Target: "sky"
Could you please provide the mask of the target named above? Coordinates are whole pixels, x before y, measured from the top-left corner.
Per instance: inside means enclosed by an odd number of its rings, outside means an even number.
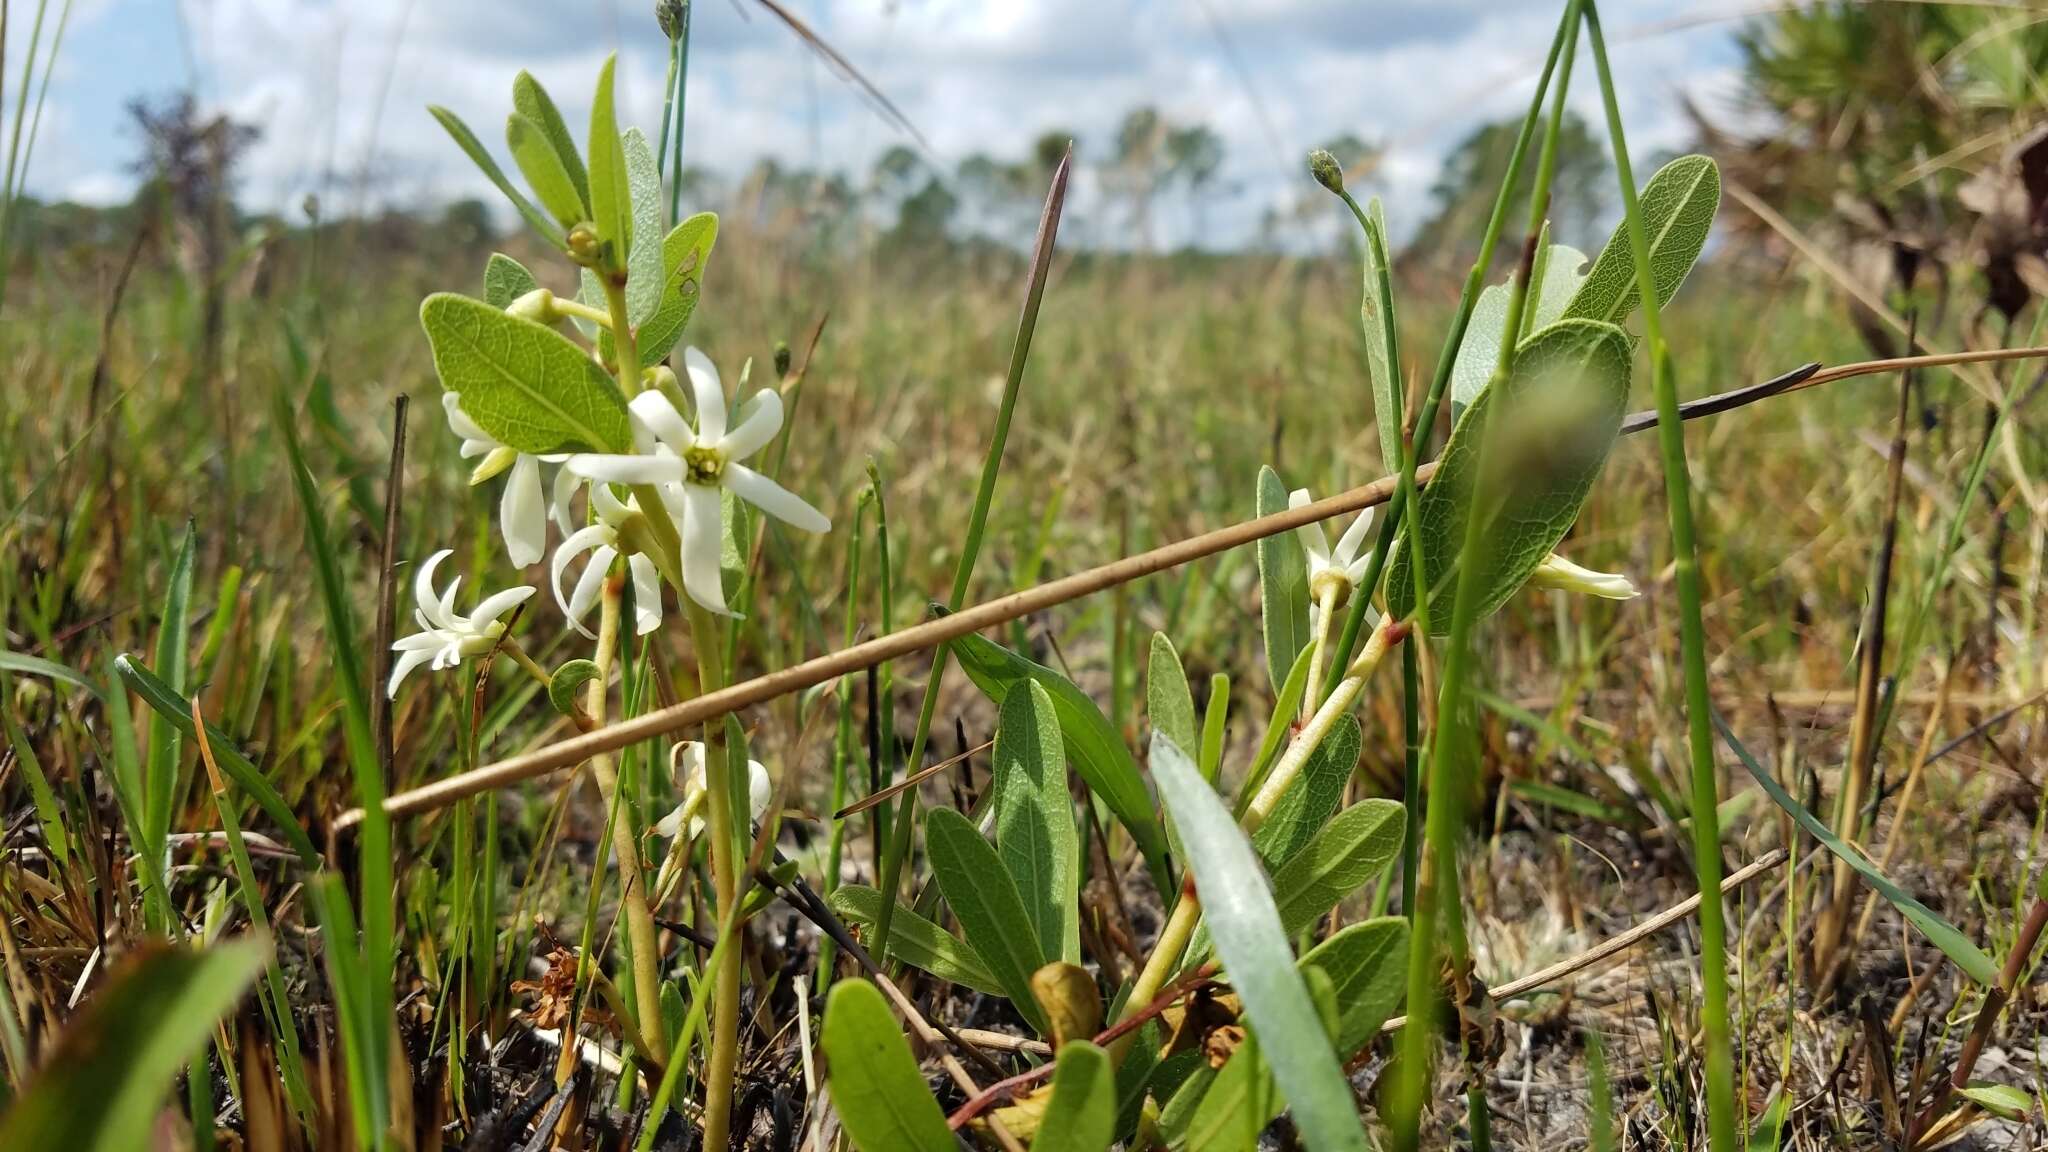
[[[1398,234],[1427,214],[1427,192],[1444,154],[1477,124],[1523,111],[1558,13],[1549,0],[785,0],[786,6],[853,62],[922,132],[928,162],[948,170],[973,152],[1020,157],[1039,133],[1056,128],[1076,132],[1082,160],[1105,160],[1124,112],[1149,103],[1174,123],[1206,122],[1224,141],[1225,162],[1201,208],[1163,204],[1156,212],[1161,241],[1227,247],[1250,238],[1267,209],[1299,200],[1307,186],[1306,150],[1348,131],[1387,150],[1374,182]],[[497,197],[424,110],[429,103],[452,108],[494,146],[501,142],[513,74],[527,67],[551,90],[572,126],[583,123],[597,69],[608,52],[619,52],[620,121],[657,132],[666,49],[646,0],[73,0],[27,184],[33,195],[110,204],[132,194],[137,141],[125,110],[130,100],[195,89],[202,102],[262,127],[238,194],[248,207],[294,211],[312,191],[336,209],[428,205],[467,195]],[[753,0],[698,0],[693,16],[685,160],[733,177],[767,154],[786,164],[866,172],[883,148],[916,142],[884,121]],[[1736,18],[1751,0],[1610,0],[1602,5],[1633,153],[1682,146],[1689,134],[1680,99],[1733,109]],[[7,106],[12,107],[34,3],[14,0],[7,42]],[[1600,117],[1593,72],[1583,55],[1571,101],[1588,118]],[[1092,179],[1081,182],[1079,207],[1103,194]]]

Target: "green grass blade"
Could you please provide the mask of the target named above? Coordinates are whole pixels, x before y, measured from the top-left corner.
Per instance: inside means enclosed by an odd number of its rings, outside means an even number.
[[[1269,680],[1277,694],[1282,689],[1298,656],[1311,645],[1306,562],[1300,540],[1292,533],[1283,533],[1262,539],[1255,545],[1260,581],[1261,622]],[[1287,510],[1288,490],[1278,475],[1271,467],[1262,467],[1257,477],[1255,513],[1261,517]]]
[[[159,629],[155,654],[155,669],[173,694],[183,694],[188,672],[189,638],[189,609],[194,551],[194,530],[188,523],[172,562],[159,619]],[[160,852],[167,837],[177,797],[182,756],[182,729],[164,716],[152,715],[148,728],[144,791],[147,849]]]
[[[15,1149],[63,1149],[81,1152],[124,1152],[153,1145],[149,1136],[178,1070],[203,1047],[217,1023],[233,1008],[261,969],[271,948],[266,938],[250,937],[203,950],[163,947],[145,949],[128,960],[93,997],[82,1016],[68,1022],[46,1064],[0,1122],[0,1147]]]

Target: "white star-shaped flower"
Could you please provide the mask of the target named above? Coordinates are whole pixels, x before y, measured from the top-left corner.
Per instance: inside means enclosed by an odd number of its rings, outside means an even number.
[[[632,413],[655,440],[649,451],[633,455],[575,454],[566,461],[569,470],[596,481],[656,485],[680,529],[684,590],[694,602],[717,614],[733,616],[725,603],[720,570],[722,518],[721,488],[795,527],[812,532],[829,531],[830,521],[810,505],[758,471],[738,463],[771,443],[783,424],[781,396],[771,388],[754,394],[741,407],[737,423],[728,430],[725,396],[715,367],[699,349],[685,351],[686,367],[696,405],[696,427],[687,423],[666,395],[656,389],[642,392],[629,403]]]
[[[591,483],[589,497],[597,522],[569,533],[555,551],[551,566],[551,583],[554,595],[569,623],[587,637],[595,637],[581,622],[598,596],[606,576],[621,549],[620,530],[639,511],[634,501],[620,502],[605,483]],[[633,582],[636,634],[645,634],[658,628],[662,618],[661,585],[657,569],[647,556],[635,553],[629,557],[628,566]],[[562,579],[568,563],[587,551],[591,558],[570,596],[564,597]]]
[[[396,641],[392,647],[399,655],[387,686],[387,694],[393,698],[408,673],[425,663],[435,670],[455,667],[464,659],[493,651],[505,629],[504,615],[533,595],[536,589],[526,586],[506,589],[484,599],[467,615],[455,613],[454,600],[462,578],[453,579],[446,591],[437,597],[433,585],[433,570],[453,551],[446,549],[434,554],[420,569],[415,578],[416,618],[422,631]]]
[[[693,839],[702,832],[703,818],[696,814],[704,802],[706,782],[706,754],[703,742],[691,741],[677,746],[672,753],[672,760],[683,796],[682,802],[655,825],[655,832],[666,838],[675,838],[680,831]],[[766,769],[759,761],[748,760],[749,791],[749,824],[759,822],[772,799],[772,786]]]
[[[1369,507],[1362,510],[1339,538],[1334,549],[1329,546],[1322,524],[1306,524],[1296,530],[1307,555],[1308,567],[1307,581],[1312,605],[1320,605],[1326,591],[1334,588],[1337,600],[1342,601],[1364,578],[1373,555],[1372,551],[1363,547],[1373,520],[1373,508]],[[1302,507],[1312,502],[1309,491],[1305,488],[1292,491],[1289,497],[1289,508]]]

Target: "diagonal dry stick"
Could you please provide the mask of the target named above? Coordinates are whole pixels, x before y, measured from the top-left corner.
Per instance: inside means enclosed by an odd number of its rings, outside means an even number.
[[[465,798],[576,765],[591,756],[714,720],[730,713],[1102,591],[1306,525],[1385,503],[1394,494],[1397,478],[1385,477],[1321,500],[1221,528],[1005,596],[657,710],[640,715],[387,798],[383,809],[393,817],[431,811]],[[1825,369],[1810,364],[1758,385],[1709,397],[1680,407],[1684,419],[1699,418],[1783,393],[1854,377],[1924,367],[2048,357],[2048,346],[1867,361]],[[1622,431],[1629,434],[1655,425],[1655,413],[1637,413],[1625,420]],[[347,830],[362,820],[362,811],[354,808],[337,818],[335,831]],[[1435,471],[1434,461],[1417,469],[1416,484],[1425,484]]]

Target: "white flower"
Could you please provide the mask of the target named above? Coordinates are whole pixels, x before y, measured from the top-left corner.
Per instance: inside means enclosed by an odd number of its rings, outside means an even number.
[[[1373,555],[1370,550],[1363,550],[1365,538],[1373,519],[1373,509],[1369,507],[1362,510],[1340,537],[1334,549],[1329,548],[1322,524],[1306,524],[1296,530],[1307,554],[1308,562],[1307,581],[1312,605],[1320,605],[1324,591],[1334,584],[1340,601],[1363,580]],[[1309,492],[1304,488],[1289,493],[1289,508],[1299,508],[1312,502]]]
[[[831,523],[821,513],[764,475],[739,463],[770,443],[781,428],[783,411],[780,395],[772,389],[757,392],[742,405],[736,425],[727,430],[726,399],[715,367],[703,353],[692,347],[684,355],[696,407],[696,427],[692,429],[665,394],[657,390],[643,391],[629,403],[632,412],[657,441],[649,452],[635,455],[571,455],[566,466],[581,476],[618,483],[657,485],[680,529],[684,591],[699,605],[721,615],[734,615],[725,606],[720,567],[722,530],[721,487],[796,528],[814,532],[828,531]]]
[[[535,456],[521,453],[496,441],[462,410],[457,392],[443,391],[441,400],[451,429],[462,439],[461,456],[465,459],[484,457],[471,473],[470,484],[480,484],[509,469],[510,475],[500,503],[500,524],[508,555],[516,567],[525,567],[539,561],[545,551],[548,509],[544,498],[540,470],[541,462],[557,463],[566,458],[561,455]]]
[[[683,791],[683,801],[655,826],[656,834],[671,839],[686,828],[689,839],[702,833],[703,819],[695,814],[704,801],[706,762],[705,746],[702,742],[690,741],[677,746],[672,752],[672,765],[677,769],[678,783]],[[772,799],[772,786],[766,769],[760,762],[749,760],[749,823],[759,822]]]
[[[1626,573],[1603,573],[1587,569],[1570,561],[1555,552],[1545,558],[1530,577],[1528,583],[1535,587],[1556,589],[1615,600],[1632,599],[1640,594]]]
[[[398,640],[391,646],[399,655],[386,690],[393,698],[405,677],[416,667],[430,662],[433,670],[456,667],[464,658],[482,655],[494,649],[506,626],[500,618],[534,594],[535,588],[523,586],[502,591],[484,599],[467,615],[456,614],[453,605],[461,580],[458,576],[437,599],[433,586],[433,570],[453,551],[445,549],[434,554],[420,569],[415,578],[416,618],[422,631]]]
[[[585,636],[594,636],[581,622],[598,595],[620,547],[619,531],[638,510],[636,502],[621,503],[603,482],[589,485],[589,498],[598,522],[569,533],[556,550],[551,565],[551,580],[554,596],[571,625]],[[635,634],[645,634],[658,628],[662,618],[661,587],[658,571],[647,555],[631,554],[628,565],[634,584]],[[568,599],[563,596],[562,579],[568,563],[586,551],[591,553],[590,561]],[[558,479],[558,497],[564,488]]]

